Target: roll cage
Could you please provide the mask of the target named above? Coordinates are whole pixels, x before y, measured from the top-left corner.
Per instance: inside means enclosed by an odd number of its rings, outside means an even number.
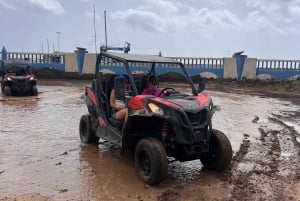
[[[192,90],[192,95],[196,95],[200,92],[195,87],[190,77],[183,64],[180,62],[170,58],[153,55],[130,54],[119,53],[113,52],[102,52],[97,56],[95,72],[95,78],[100,82],[96,84],[99,84],[101,86],[101,73],[100,71],[103,70],[101,65],[102,61],[106,58],[114,60],[123,64],[124,66],[130,82],[134,96],[139,94],[139,92],[132,74],[130,66],[130,62],[145,63],[151,64],[150,74],[151,73],[155,73],[155,68],[156,64],[169,64],[178,65],[181,69],[189,84]]]
[[[29,62],[16,61],[10,60],[12,61],[3,61],[2,67],[4,72],[4,74],[13,74],[20,75],[29,74],[33,74],[32,68]]]

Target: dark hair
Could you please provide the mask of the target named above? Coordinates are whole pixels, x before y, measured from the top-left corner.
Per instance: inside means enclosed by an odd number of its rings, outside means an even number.
[[[126,82],[129,83],[129,76],[126,74],[121,75],[125,78],[125,84]]]
[[[148,79],[148,83],[150,83],[154,85],[158,85],[159,81],[157,77],[155,75],[151,75]]]

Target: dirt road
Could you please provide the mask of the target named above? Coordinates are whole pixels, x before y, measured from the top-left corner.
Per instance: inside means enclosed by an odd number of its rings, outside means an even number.
[[[213,119],[213,127],[223,131],[231,141],[234,153],[234,158],[230,167],[227,171],[220,173],[201,170],[201,161],[194,161],[182,163],[174,162],[169,165],[169,174],[167,180],[156,186],[149,186],[144,184],[139,180],[135,170],[132,158],[120,156],[119,151],[107,143],[101,143],[97,146],[82,145],[79,138],[78,127],[80,116],[88,112],[82,98],[85,82],[55,81],[39,81],[39,89],[40,93],[38,97],[0,97],[0,201],[24,201],[35,200],[39,201],[66,200],[144,200],[175,201],[188,200],[195,201],[264,200],[269,201],[278,200],[300,200],[300,91],[297,84],[287,87],[276,87],[276,90],[254,88],[254,86],[238,86],[235,82],[223,83],[208,82],[207,90],[211,95],[218,110]]]

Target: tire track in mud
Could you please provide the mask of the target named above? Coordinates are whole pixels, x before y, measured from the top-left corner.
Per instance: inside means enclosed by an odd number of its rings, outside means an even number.
[[[246,200],[244,201],[261,200],[269,201],[278,200],[297,200],[297,189],[295,189],[295,184],[300,181],[300,145],[298,140],[296,139],[300,137],[294,128],[287,125],[282,121],[282,116],[278,115],[269,118],[272,124],[276,124],[276,128],[270,128],[262,125],[259,129],[261,135],[259,141],[251,143],[247,134],[244,134],[244,140],[239,150],[234,157],[232,164],[228,171],[224,175],[233,187],[231,200]]]

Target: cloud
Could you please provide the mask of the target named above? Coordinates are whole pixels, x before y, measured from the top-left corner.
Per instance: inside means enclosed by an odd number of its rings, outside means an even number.
[[[286,32],[283,30],[279,28],[274,24],[265,16],[260,15],[260,12],[258,11],[254,11],[250,13],[249,13],[247,17],[243,22],[243,27],[242,27],[244,30],[255,31],[255,32],[260,31],[272,33],[272,34],[275,33],[282,35],[286,35]]]
[[[156,10],[157,11],[163,11],[165,13],[174,13],[178,12],[179,9],[178,6],[180,4],[165,0],[143,0],[143,2],[145,2],[148,7],[148,8],[152,8]]]
[[[300,18],[300,6],[291,6],[290,5],[289,10],[292,16],[296,18]]]
[[[240,21],[236,15],[235,15],[231,12],[227,10],[210,10],[206,8],[201,8],[203,9],[198,10],[194,16],[193,19],[198,21],[202,24],[211,25],[216,25],[224,27],[224,26],[239,25],[240,23]]]
[[[274,1],[266,0],[246,0],[247,6],[251,7],[258,8],[266,12],[266,13],[270,13],[278,10],[282,7],[279,4],[283,1],[279,0],[272,0]]]
[[[188,5],[187,4],[180,6],[178,2],[151,0],[143,0],[144,4],[132,9],[118,11],[110,15],[112,19],[126,26],[127,30],[138,29],[151,33],[152,32],[163,33],[167,35],[188,33],[192,30],[195,32],[201,31],[201,34],[210,33],[209,35],[216,34],[221,31],[227,31],[225,33],[241,31],[245,33],[258,34],[265,33],[268,35],[277,35],[286,36],[290,31],[289,27],[294,23],[295,19],[291,19],[289,12],[298,20],[300,17],[300,6],[295,6],[293,3],[300,0],[275,0],[271,1],[263,0],[243,0],[248,2],[248,6],[252,6],[252,9],[248,10],[243,5],[246,12],[244,16],[240,15],[227,5],[227,8],[220,9],[208,7],[207,8],[203,7],[199,3]],[[268,6],[269,11],[285,11],[283,12],[265,12],[260,9],[267,9]],[[172,7],[169,12],[162,12],[160,11],[169,7]],[[222,2],[233,3],[233,0],[219,0]],[[281,8],[283,4],[292,5],[294,6]],[[155,9],[154,5],[158,5]]]
[[[235,26],[240,24],[240,21],[236,15],[227,10],[211,10],[204,8],[197,10],[193,8],[189,7],[185,7],[186,11],[181,13],[177,13],[176,9],[172,9],[172,13],[165,13],[157,12],[157,10],[151,10],[150,7],[140,7],[136,9],[130,9],[123,11],[118,11],[109,15],[113,18],[111,19],[125,22],[127,27],[130,27],[136,29],[141,29],[148,32],[157,32],[164,33],[162,32],[186,31],[188,28],[193,27],[193,29],[199,27],[215,25],[218,27]],[[166,1],[164,1],[164,4],[160,4],[161,9],[168,5]],[[158,0],[143,0],[149,2],[154,3]]]
[[[27,0],[28,4],[29,7],[39,11],[47,11],[57,15],[60,15],[65,13],[65,11],[61,4],[58,1],[54,0]]]
[[[152,12],[148,11],[138,10],[133,9],[129,9],[125,11],[114,12],[116,13],[111,14],[112,19],[124,21],[127,25],[136,29],[140,29],[151,32],[163,32],[163,29],[164,25],[162,20],[160,16]]]
[[[5,0],[0,0],[0,5],[6,9],[11,10],[16,10],[16,6],[15,8],[12,4],[7,3]]]
[[[91,12],[87,11],[85,14],[85,16],[89,18],[89,19],[93,19],[94,18],[94,14]],[[100,21],[100,16],[96,13],[95,12],[95,17],[96,21]]]

